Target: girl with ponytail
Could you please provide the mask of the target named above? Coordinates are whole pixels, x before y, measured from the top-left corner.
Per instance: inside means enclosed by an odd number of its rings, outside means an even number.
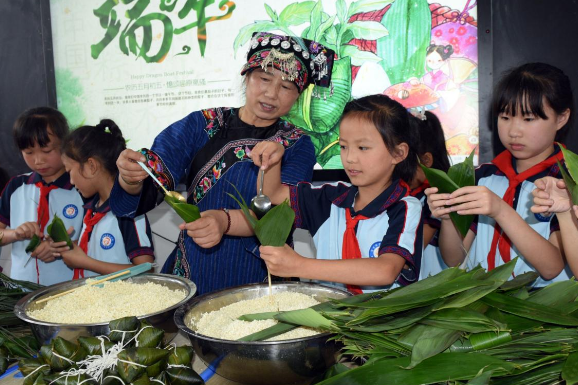
[[[66,171],[70,173],[70,181],[88,202],[85,206],[86,211],[80,236],[79,244],[70,249],[65,242],[52,243],[53,256],[60,256],[69,267],[74,269],[74,279],[101,274],[108,274],[134,265],[154,261],[154,255],[150,225],[145,214],[134,218],[117,218],[110,209],[109,196],[118,174],[116,160],[121,152],[127,148],[120,128],[111,119],[105,119],[95,126],[83,126],[73,131],[63,140],[61,150],[62,158]]]

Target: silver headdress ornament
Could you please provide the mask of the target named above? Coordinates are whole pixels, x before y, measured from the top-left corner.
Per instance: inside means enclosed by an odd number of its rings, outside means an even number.
[[[273,65],[273,63],[277,63],[281,72],[287,75],[287,78],[283,77],[283,81],[284,80],[294,81],[299,74],[297,61],[293,52],[283,53],[279,50],[275,48],[272,48],[269,54],[261,63],[261,67],[266,73],[268,65]]]

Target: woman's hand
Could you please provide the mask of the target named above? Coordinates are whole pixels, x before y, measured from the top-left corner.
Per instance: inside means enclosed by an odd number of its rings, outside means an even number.
[[[208,210],[201,213],[201,218],[189,223],[184,223],[178,226],[182,230],[186,230],[188,236],[192,238],[194,242],[203,248],[209,248],[218,244],[227,228],[228,224],[228,218],[226,213],[221,210]]]
[[[124,149],[119,156],[116,163],[119,170],[119,182],[124,190],[130,193],[138,192],[142,187],[141,182],[149,175],[135,162],[139,161],[142,162],[146,161],[145,157],[139,152],[129,149]]]
[[[430,211],[433,217],[438,218],[442,220],[446,220],[450,219],[449,214],[452,210],[448,207],[446,207],[447,203],[446,203],[450,196],[450,194],[444,193],[438,193],[438,188],[434,187],[429,187],[424,192],[427,197],[427,203]]]
[[[570,195],[563,180],[550,177],[546,177],[536,180],[534,183],[536,187],[532,192],[534,199],[534,204],[531,208],[532,213],[547,213],[545,214],[568,212],[572,207],[572,203]]]
[[[256,166],[260,167],[264,170],[277,163],[281,161],[285,150],[284,146],[276,142],[266,141],[258,142],[251,151],[250,156]]]
[[[270,273],[280,277],[299,277],[298,269],[303,258],[289,246],[286,243],[283,247],[265,246],[261,246],[259,247],[261,257],[265,262]]]
[[[466,186],[459,189],[450,194],[449,198],[446,202],[446,205],[450,205],[449,210],[460,215],[485,215],[495,219],[501,213],[505,203],[502,198],[497,195],[484,186]]]

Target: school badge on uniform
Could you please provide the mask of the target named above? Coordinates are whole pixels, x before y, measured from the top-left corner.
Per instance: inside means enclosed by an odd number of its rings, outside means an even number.
[[[546,216],[545,216],[540,213],[534,213],[535,218],[539,221],[542,222],[549,222],[551,219],[552,215]]]
[[[101,248],[105,250],[111,249],[114,245],[115,243],[115,239],[113,235],[109,233],[106,233],[101,236],[100,243]]]
[[[64,207],[62,212],[63,216],[69,219],[71,219],[75,218],[78,214],[78,210],[77,206],[73,205],[74,204],[69,204]]]
[[[369,258],[377,258],[379,255],[379,248],[381,244],[381,242],[376,242],[372,244],[369,251]]]

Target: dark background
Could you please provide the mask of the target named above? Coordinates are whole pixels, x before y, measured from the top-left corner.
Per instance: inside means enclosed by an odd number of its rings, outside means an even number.
[[[56,107],[56,94],[49,8],[49,0],[20,0],[16,1],[0,1],[0,167],[4,168],[10,176],[29,171],[14,143],[12,137],[12,126],[18,115],[28,108],[46,105]]]
[[[478,5],[480,128],[480,162],[490,161],[495,154],[488,125],[488,110],[492,87],[505,70],[526,62],[539,61],[547,62],[563,69],[573,82],[575,94],[578,83],[578,52],[575,41],[578,36],[578,0],[479,0]],[[6,169],[10,175],[29,171],[12,141],[11,129],[15,118],[27,108],[43,105],[56,106],[56,96],[49,7],[49,0],[20,0],[16,1],[0,1],[0,135],[0,166]],[[343,180],[343,172],[324,170],[315,172],[315,180]],[[570,131],[566,143],[571,150],[578,151],[578,132],[574,126]]]

